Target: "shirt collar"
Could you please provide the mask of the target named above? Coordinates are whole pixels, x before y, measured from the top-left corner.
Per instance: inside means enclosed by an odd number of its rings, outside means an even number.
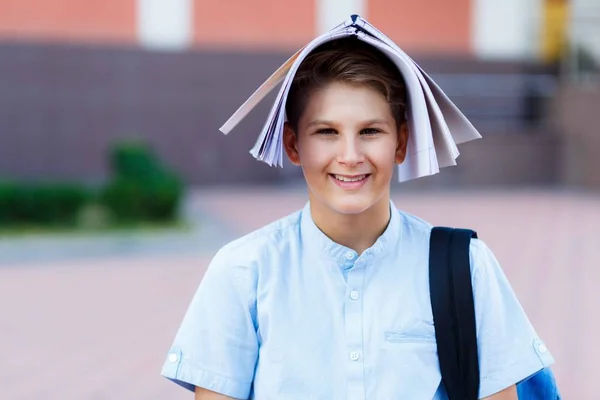
[[[301,216],[301,237],[303,242],[320,253],[324,256],[335,261],[344,263],[353,262],[359,257],[356,251],[335,242],[325,235],[315,224],[310,211],[310,202],[307,202],[302,211]],[[369,259],[381,256],[393,246],[399,242],[402,234],[402,216],[390,199],[390,220],[385,230],[372,246],[363,252],[360,258]]]

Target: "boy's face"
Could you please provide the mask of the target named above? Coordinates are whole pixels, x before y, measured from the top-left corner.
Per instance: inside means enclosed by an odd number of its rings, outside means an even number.
[[[402,163],[405,157],[408,132],[406,124],[398,128],[388,103],[380,93],[366,86],[359,86],[333,82],[321,90],[313,91],[299,121],[297,132],[293,132],[288,123],[284,129],[284,145],[289,158],[293,164],[301,166],[309,189],[309,197],[313,206],[324,207],[321,211],[326,211],[344,214],[359,214],[382,202],[387,206],[391,181],[396,164]]]

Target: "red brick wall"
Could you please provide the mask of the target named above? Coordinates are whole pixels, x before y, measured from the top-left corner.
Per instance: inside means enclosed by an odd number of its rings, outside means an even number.
[[[32,39],[45,41],[50,40],[122,42],[129,43],[137,41],[136,26],[136,0],[0,0],[0,37]]]
[[[221,45],[239,47],[296,48],[301,46],[313,38],[315,31],[315,10],[314,1],[282,0],[194,0],[194,13],[195,29],[194,36],[196,44],[202,46]]]
[[[294,50],[314,37],[316,29],[316,13],[315,0],[194,0],[194,46],[203,47],[260,48]],[[0,0],[0,38],[22,38],[36,40],[101,41],[106,42],[137,43],[136,0]],[[425,53],[471,53],[471,0],[365,0],[367,4],[366,18],[408,50]]]
[[[472,0],[367,0],[367,19],[404,49],[426,53],[471,53],[471,18]]]

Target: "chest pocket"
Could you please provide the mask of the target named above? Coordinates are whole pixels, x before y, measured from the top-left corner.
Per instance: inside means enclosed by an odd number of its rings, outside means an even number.
[[[392,344],[427,343],[435,345],[435,332],[433,323],[423,320],[417,320],[407,324],[406,328],[394,329],[389,329],[384,332],[384,342]]]
[[[433,324],[424,320],[411,321],[404,327],[397,329],[391,327],[383,333],[383,339],[378,354],[378,363],[381,367],[380,380],[381,398],[415,398],[416,393],[411,390],[417,390],[420,398],[433,398],[440,384],[441,378],[438,361],[437,348]]]

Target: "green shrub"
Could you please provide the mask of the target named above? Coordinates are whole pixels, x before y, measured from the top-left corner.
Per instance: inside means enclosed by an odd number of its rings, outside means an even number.
[[[159,222],[176,220],[183,193],[183,186],[181,181],[161,164],[156,155],[147,144],[128,141],[116,144],[111,151],[111,165],[114,175],[112,180],[105,188],[101,196],[101,203],[110,210],[112,214],[119,222],[137,222],[144,221]]]
[[[15,211],[16,209],[16,204],[18,203],[17,196],[17,188],[15,184],[10,182],[0,182],[0,225],[5,225],[12,224],[16,219]]]
[[[148,177],[143,180],[137,180],[123,176],[117,176],[105,189],[101,198],[102,204],[106,206],[117,220],[125,222],[148,221],[167,221],[176,219],[181,198],[182,186],[175,177],[165,174],[156,174],[152,177]]]
[[[112,180],[97,192],[93,192],[81,185],[62,183],[34,183],[0,182],[0,226],[73,226],[80,225],[99,226],[135,222],[171,222],[177,218],[184,188],[180,179],[161,164],[157,156],[148,144],[129,140],[117,143],[111,149],[109,162],[113,173]]]
[[[73,224],[76,220],[78,213],[87,202],[91,199],[92,195],[86,188],[73,184],[58,184],[46,183],[42,184],[30,183],[15,183],[5,182],[0,185],[0,223],[8,225],[18,224],[65,225]]]
[[[110,163],[111,169],[114,175],[127,177],[136,180],[142,180],[151,175],[163,169],[155,153],[149,144],[141,141],[127,140],[116,143],[110,151]]]

